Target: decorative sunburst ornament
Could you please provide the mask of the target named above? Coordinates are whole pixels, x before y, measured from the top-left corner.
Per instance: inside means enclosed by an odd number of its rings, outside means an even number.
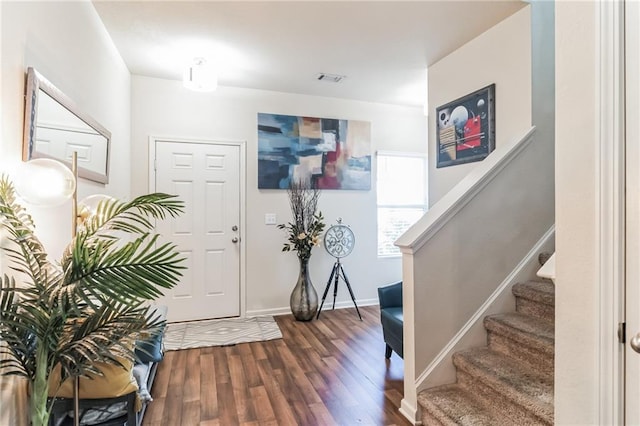
[[[332,256],[339,259],[348,256],[353,250],[355,243],[355,235],[349,226],[342,224],[342,219],[338,217],[336,225],[332,225],[326,232],[324,238],[324,246],[326,251]]]
[[[335,309],[336,298],[337,296],[339,279],[342,278],[346,285],[354,305],[359,318],[362,320],[355,298],[352,288],[342,266],[340,259],[345,257],[351,253],[355,244],[355,237],[353,232],[349,226],[342,224],[342,219],[338,217],[336,225],[332,225],[326,232],[324,238],[324,246],[326,251],[332,256],[337,258],[323,294],[322,301],[317,313],[316,319],[320,318],[319,317],[331,284],[333,283],[334,287],[332,309]]]

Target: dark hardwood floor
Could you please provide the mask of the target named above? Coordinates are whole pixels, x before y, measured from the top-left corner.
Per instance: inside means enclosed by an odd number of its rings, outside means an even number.
[[[398,411],[403,393],[403,361],[394,353],[390,361],[385,361],[378,306],[360,307],[363,321],[359,320],[354,308],[322,312],[320,319],[309,322],[298,322],[290,315],[275,317],[283,333],[283,339],[224,347],[215,347],[167,352],[160,366],[151,392],[154,400],[147,409],[143,425],[227,426],[240,425],[411,425]]]

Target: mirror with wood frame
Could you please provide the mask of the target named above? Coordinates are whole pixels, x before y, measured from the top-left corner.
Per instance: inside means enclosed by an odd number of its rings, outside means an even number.
[[[80,110],[75,103],[30,66],[27,71],[23,149],[23,161],[38,158],[53,158],[70,166],[73,152],[77,152],[79,177],[106,184],[109,179],[109,161],[111,133],[92,118]]]

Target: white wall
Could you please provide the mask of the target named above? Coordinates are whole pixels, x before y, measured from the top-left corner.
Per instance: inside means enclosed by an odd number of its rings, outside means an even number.
[[[129,195],[130,170],[129,163],[130,116],[130,74],[114,46],[96,12],[90,2],[0,2],[2,10],[1,57],[2,72],[0,90],[2,113],[0,128],[0,171],[11,171],[21,160],[23,129],[25,75],[27,67],[32,66],[76,103],[79,108],[99,122],[112,133],[112,158],[110,183],[106,186],[80,179],[79,184],[79,199],[93,193],[103,193],[126,199]],[[59,255],[70,234],[70,203],[60,208],[43,210],[32,208],[40,236],[51,254]]]
[[[246,303],[248,314],[288,311],[289,296],[297,278],[298,268],[296,255],[280,251],[285,238],[285,232],[264,224],[264,213],[276,213],[278,224],[291,220],[286,191],[257,189],[257,112],[263,112],[322,117],[331,117],[370,121],[372,132],[372,150],[391,150],[425,152],[426,127],[425,118],[421,109],[248,89],[221,87],[215,92],[206,94],[187,91],[180,82],[132,76],[132,194],[140,194],[148,191],[148,136],[172,136],[209,140],[218,139],[247,141],[247,177],[246,200],[247,226],[244,232],[246,248],[246,278],[247,292]],[[401,278],[401,258],[378,260],[376,249],[375,169],[371,191],[323,191],[318,205],[330,225],[340,216],[354,231],[357,241],[353,253],[342,261],[357,299],[363,302],[377,302],[377,287]],[[334,260],[320,247],[315,249],[311,261],[311,277],[320,297],[329,277]],[[349,307],[351,302],[343,282],[339,287],[338,301]]]
[[[496,83],[496,146],[500,146],[524,134],[531,125],[531,64],[530,5],[521,10],[455,51],[429,68],[429,204],[433,205],[467,174],[478,163],[472,163],[436,169],[436,123],[435,110],[440,106],[488,85]]]
[[[74,101],[85,112],[112,132],[112,156],[119,161],[112,163],[111,184],[104,186],[80,180],[79,197],[95,193],[105,193],[120,197],[129,197],[130,75],[90,2],[11,2],[1,1],[0,6],[0,168],[0,174],[11,172],[21,160],[23,127],[25,76],[27,67],[33,66]],[[37,225],[37,232],[53,258],[59,258],[62,248],[69,242],[71,224],[70,211],[71,205],[49,210],[30,208]],[[0,424],[26,425],[25,410],[26,395],[10,384],[12,378],[0,377]]]
[[[597,90],[598,39],[597,2],[556,2],[556,276],[555,417],[556,424],[571,424],[590,425],[599,423],[599,393],[608,391],[599,387],[599,328],[600,312],[598,229],[599,146],[597,117],[599,113]]]

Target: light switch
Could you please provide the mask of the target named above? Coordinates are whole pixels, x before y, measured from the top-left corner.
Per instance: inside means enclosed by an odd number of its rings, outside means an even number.
[[[276,225],[277,220],[276,215],[275,213],[266,213],[265,216],[265,224],[268,225]]]

